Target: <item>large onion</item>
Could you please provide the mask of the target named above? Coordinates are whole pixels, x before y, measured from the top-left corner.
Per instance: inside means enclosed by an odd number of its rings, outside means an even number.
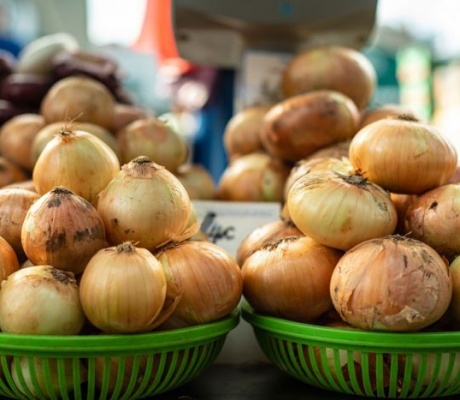
[[[186,228],[189,224],[192,211],[191,202],[186,190],[177,178],[165,168],[153,162],[147,157],[141,156],[124,165],[121,170],[99,194],[97,209],[103,218],[109,243],[115,245],[128,241],[132,241],[145,248],[152,250],[171,241],[180,240],[192,236],[196,231],[192,230],[187,237]]]
[[[340,46],[317,46],[305,50],[294,56],[287,66],[282,77],[282,89],[285,96],[289,97],[314,90],[325,89],[334,90],[343,93],[352,99],[359,109],[364,109],[368,104],[375,90],[377,78],[375,68],[367,57],[356,49]]]
[[[397,213],[389,194],[380,187],[362,177],[359,173],[344,174],[330,170],[323,170],[309,173],[300,177],[293,183],[286,202],[290,218],[301,231],[321,243],[342,250],[347,250],[365,240],[392,234],[396,228],[397,220]]]
[[[92,256],[106,245],[104,224],[95,207],[81,197],[64,187],[56,187],[44,194],[30,206],[24,218],[21,231],[21,241],[23,249],[28,259],[35,265],[48,264],[60,269],[73,272],[76,276],[81,273]]]
[[[296,161],[305,157],[320,149],[351,138],[357,132],[360,114],[352,100],[341,93],[328,90],[321,90],[299,95],[285,100],[272,107],[265,115],[263,127],[260,132],[260,138],[264,148],[269,154],[287,161]]]
[[[363,175],[375,183],[394,193],[419,194],[446,183],[454,172],[457,164],[457,153],[452,144],[433,126],[416,120],[412,116],[402,115],[400,117],[383,119],[374,122],[361,129],[353,138],[350,143],[349,156],[350,161],[355,168],[361,170]]]
[[[352,325],[363,329],[393,331],[417,331],[427,327],[441,318],[448,309],[452,295],[452,285],[448,265],[434,249],[424,243],[414,239],[395,235],[364,241],[346,252],[338,263],[332,275],[330,289],[330,293],[335,308],[339,313],[342,319]]]
[[[330,277],[343,252],[322,245],[307,236],[291,236],[276,241],[260,248],[247,258],[242,266],[243,282],[243,294],[248,303],[258,312],[269,315],[301,322],[311,322],[333,307],[329,293]]]

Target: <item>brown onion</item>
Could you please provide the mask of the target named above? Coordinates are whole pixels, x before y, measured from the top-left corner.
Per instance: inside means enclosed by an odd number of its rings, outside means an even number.
[[[0,188],[15,183],[21,182],[29,179],[29,176],[26,171],[13,162],[2,156],[0,156]]]
[[[344,140],[322,148],[314,152],[308,156],[302,159],[306,160],[310,160],[316,158],[330,157],[342,159],[343,158],[348,158],[349,151],[349,147],[351,139],[347,140]]]
[[[104,222],[93,205],[84,199],[65,187],[56,187],[44,194],[30,206],[24,218],[21,231],[21,243],[26,256],[34,265],[48,264],[65,271],[70,271],[77,275],[81,273],[90,259],[97,251],[106,246]]]
[[[460,185],[456,184],[448,184],[428,191],[418,196],[406,210],[404,222],[404,229],[410,237],[420,240],[432,247],[439,253],[449,258],[456,256],[460,254],[460,235],[458,235],[460,227]]]
[[[64,186],[71,190],[91,203],[95,204],[99,193],[120,170],[120,165],[117,157],[113,150],[100,139],[92,134],[82,131],[64,128],[48,142],[38,158],[35,165],[32,178],[38,193],[43,194],[58,186]]]
[[[25,256],[21,241],[21,230],[26,214],[33,203],[40,198],[40,195],[36,192],[21,188],[5,188],[0,189],[0,237],[4,238],[13,248],[19,260],[23,260]]]
[[[251,153],[237,158],[226,167],[221,176],[217,184],[217,191],[216,196],[219,200],[236,201],[268,202],[281,201],[283,198],[283,189],[290,170],[287,164],[265,153]]]
[[[323,170],[309,173],[297,178],[288,194],[287,205],[290,217],[299,230],[321,243],[342,250],[347,250],[359,243],[366,240],[392,234],[396,228],[397,220],[397,213],[389,194],[377,185],[365,179],[360,173],[343,174],[330,170]]]
[[[355,49],[343,46],[326,45],[309,48],[295,55],[286,67],[282,77],[282,91],[286,97],[292,96],[318,89],[329,89],[343,93],[352,99],[359,109],[363,109],[367,106],[376,88],[377,76],[374,66],[364,54]]]
[[[460,330],[460,256],[456,256],[449,266],[452,282],[452,299],[449,308],[448,313],[451,320],[450,327],[454,330]]]
[[[390,104],[385,104],[375,107],[369,109],[362,113],[360,124],[360,129],[370,124],[371,123],[381,119],[385,119],[391,117],[396,117],[399,115],[412,115],[414,119],[422,123],[422,117],[418,116],[411,110],[406,106],[400,104],[396,104],[388,103]]]
[[[164,247],[155,253],[166,274],[168,285],[173,287],[183,295],[171,316],[158,329],[169,329],[190,326],[215,321],[231,313],[238,305],[242,295],[242,288],[243,282],[240,268],[233,257],[224,249],[208,241],[183,241],[183,242]]]
[[[344,320],[354,326],[369,330],[400,331],[417,331],[427,327],[440,319],[447,310],[452,296],[452,284],[447,264],[435,250],[421,241],[396,235],[392,235],[362,242],[345,253],[336,266],[331,279],[330,292],[334,306]]]
[[[216,188],[213,178],[209,170],[208,170],[200,164],[183,164],[177,168],[174,174],[184,186],[191,200],[197,199],[202,200],[212,200],[215,198]]]
[[[418,122],[411,116],[403,115],[396,118],[381,119],[366,126],[355,135],[350,143],[349,158],[352,165],[362,171],[363,175],[373,182],[394,193],[419,194],[446,183],[454,172],[457,164],[457,154],[455,149],[449,141],[433,126],[426,123]]]
[[[359,118],[360,114],[352,100],[341,93],[328,90],[319,90],[289,98],[275,105],[265,114],[263,127],[260,132],[260,138],[264,148],[270,154],[283,160],[295,162],[327,146],[352,138],[358,129]]]
[[[124,165],[121,170],[99,194],[98,198],[97,209],[99,213],[103,218],[109,243],[115,245],[128,241],[132,241],[145,248],[152,250],[163,245],[168,242],[185,239],[193,235],[196,231],[187,232],[192,211],[191,202],[186,190],[177,178],[165,168],[153,162],[147,157],[141,156]]]
[[[96,80],[85,76],[70,76],[58,80],[49,90],[41,102],[40,113],[45,119],[46,123],[75,120],[79,122],[90,122],[108,129],[112,129],[114,122],[114,113],[115,99],[107,87]]]
[[[171,172],[175,172],[179,166],[183,164],[187,161],[188,153],[188,148],[186,140],[170,125],[154,117],[149,117],[140,119],[134,121],[118,131],[116,135],[120,150],[120,160],[121,164],[127,163],[139,156],[146,156],[156,163],[163,166]]]
[[[150,116],[149,112],[141,107],[137,105],[116,103],[114,107],[114,121],[112,131],[116,133],[117,132],[125,127],[130,123],[135,121],[139,119],[143,119]]]
[[[32,171],[34,163],[32,159],[32,144],[37,134],[45,125],[44,119],[41,115],[29,113],[30,114],[21,114],[12,118],[2,125],[0,132],[0,153],[6,158],[25,170]]]
[[[15,182],[4,186],[3,185],[2,189],[13,188],[19,188],[28,190],[37,193],[36,190],[35,186],[32,179],[27,179],[27,180]]]
[[[290,236],[261,247],[246,259],[242,267],[243,281],[243,295],[256,312],[300,322],[310,322],[333,307],[329,293],[330,277],[343,252],[339,251],[320,244],[309,237],[303,236]]]
[[[406,194],[394,193],[390,193],[390,197],[394,205],[397,212],[397,216],[398,221],[396,226],[395,233],[403,234],[407,233],[405,229],[405,218],[406,212],[408,208],[418,197],[417,195]]]
[[[0,282],[6,279],[10,275],[20,269],[20,266],[18,258],[13,248],[6,239],[0,236]]]

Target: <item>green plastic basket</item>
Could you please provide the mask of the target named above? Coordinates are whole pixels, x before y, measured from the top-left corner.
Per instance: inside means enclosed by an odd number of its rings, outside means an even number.
[[[460,394],[460,332],[380,333],[299,323],[258,314],[244,301],[242,307],[242,316],[252,327],[261,349],[272,362],[283,371],[303,382],[323,389],[352,395],[382,398],[431,398],[456,395]]]
[[[221,350],[227,335],[239,323],[240,311],[236,309],[231,315],[218,321],[192,327],[160,332],[124,335],[48,336],[17,335],[0,333],[0,398],[31,399],[68,399],[77,400],[104,399],[131,400],[154,396],[181,386],[197,377],[215,360]]]

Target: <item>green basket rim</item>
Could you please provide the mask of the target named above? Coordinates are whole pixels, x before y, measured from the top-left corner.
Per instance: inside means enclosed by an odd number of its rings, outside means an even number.
[[[341,347],[358,347],[362,349],[371,348],[386,349],[391,348],[395,350],[421,349],[426,352],[432,349],[438,351],[444,349],[448,352],[460,351],[460,331],[450,332],[383,332],[356,330],[352,330],[344,328],[330,327],[297,322],[275,317],[258,314],[249,304],[247,300],[243,300],[241,306],[242,318],[254,328],[268,332],[273,336],[277,336],[286,340],[305,342],[327,343],[329,345],[337,345]]]
[[[238,306],[234,311],[227,316],[219,320],[188,327],[164,331],[129,334],[106,334],[84,335],[40,335],[0,333],[0,354],[27,353],[32,353],[36,355],[54,353],[60,357],[63,352],[80,356],[84,353],[86,355],[106,353],[132,354],[148,350],[168,351],[187,346],[191,346],[208,342],[227,334],[239,324],[241,311]]]

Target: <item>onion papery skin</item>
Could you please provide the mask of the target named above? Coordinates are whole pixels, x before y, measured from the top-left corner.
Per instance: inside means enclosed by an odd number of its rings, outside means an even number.
[[[329,293],[330,279],[332,273],[343,252],[322,245],[307,236],[296,236],[283,238],[260,248],[247,258],[242,266],[243,284],[243,295],[250,305],[259,313],[300,322],[311,322],[333,307]]]
[[[104,222],[94,206],[81,197],[64,187],[56,187],[36,200],[29,208],[25,216],[21,230],[21,241],[24,252],[28,259],[35,265],[48,264],[60,269],[73,272],[76,276],[81,273],[92,256],[101,249],[107,246]]]
[[[80,295],[82,307],[89,321],[101,331],[109,333],[130,333],[150,331],[152,324],[161,312],[165,299],[167,286],[165,274],[159,261],[146,249],[134,246],[130,241],[119,245],[102,249],[94,255],[88,263],[81,277],[80,284]]]
[[[346,252],[338,263],[331,277],[330,293],[334,306],[344,321],[361,329],[399,332],[410,331],[418,331],[429,326],[441,318],[448,309],[452,296],[452,283],[447,263],[434,249],[422,242],[414,239],[396,235],[391,235],[382,238],[372,239],[361,243]]]
[[[362,53],[352,48],[341,46],[317,46],[303,51],[294,56],[286,68],[282,76],[281,87],[285,96],[289,97],[314,90],[325,89],[334,90],[345,94],[352,99],[359,109],[365,109],[369,102],[375,90],[377,79],[376,71],[369,59]]]
[[[82,131],[64,128],[47,143],[37,160],[34,168],[32,178],[38,193],[43,194],[58,186],[65,186],[76,194],[84,198],[95,206],[98,194],[112,179],[120,171],[120,164],[118,158],[111,148],[100,139],[92,134]]]
[[[167,277],[168,285],[183,295],[171,316],[158,329],[165,330],[197,325],[217,320],[231,313],[238,305],[241,299],[243,287],[243,282],[241,270],[236,261],[227,251],[211,242],[205,241],[185,241],[159,249],[155,254],[162,265]]]
[[[301,236],[305,235],[291,222],[293,221],[279,219],[275,221],[269,222],[253,230],[240,244],[237,250],[236,260],[241,267],[248,256],[260,248],[271,242],[276,241],[284,237],[293,236]]]
[[[34,202],[40,198],[39,194],[33,191],[21,188],[5,188],[0,189],[0,237],[4,238],[13,248],[19,260],[23,260],[25,256],[21,241],[21,231],[24,220],[29,209]]]
[[[364,178],[358,173],[346,175],[330,170],[322,170],[309,173],[298,178],[292,186],[286,202],[289,215],[296,226],[306,235],[325,245],[342,250],[347,250],[361,242],[370,239],[385,236],[393,233],[397,223],[397,212],[388,192],[377,185]]]
[[[127,163],[139,156],[146,156],[156,163],[163,166],[171,172],[175,172],[179,166],[183,164],[187,161],[188,153],[188,148],[187,143],[181,135],[168,124],[154,117],[149,117],[140,119],[134,121],[116,133],[117,140],[120,150],[120,161],[122,165]]]
[[[107,239],[110,244],[115,245],[128,241],[134,241],[138,246],[153,250],[177,239],[185,240],[184,233],[190,222],[192,211],[191,201],[185,188],[173,174],[165,168],[153,162],[147,157],[141,156],[124,165],[121,170],[104,189],[99,193],[97,209],[105,223]]]
[[[217,183],[216,196],[217,200],[234,201],[269,202],[282,201],[285,183],[290,171],[288,164],[265,153],[251,153],[237,158],[226,167]]]
[[[3,332],[19,334],[54,335],[75,335],[79,333],[85,321],[85,316],[81,306],[78,287],[73,273],[57,269],[49,265],[38,265],[20,269],[11,274],[1,283],[0,298],[0,327]]]
[[[452,144],[434,126],[415,121],[409,116],[402,116],[395,118],[390,118],[379,120],[368,125],[359,131],[351,140],[349,152],[349,158],[352,165],[361,171],[365,177],[392,193],[419,194],[446,183],[455,171],[457,163],[457,153]]]
[[[359,119],[360,115],[356,105],[346,96],[338,92],[326,90],[319,90],[289,98],[274,105],[265,115],[263,126],[260,132],[260,139],[265,150],[274,157],[291,162],[295,162],[323,148],[352,138],[358,130]]]
[[[450,259],[460,254],[460,236],[458,233],[460,229],[460,185],[456,184],[449,184],[432,189],[417,197],[407,209],[405,214],[404,225],[404,231],[411,237],[422,241],[430,246],[442,255]]]

